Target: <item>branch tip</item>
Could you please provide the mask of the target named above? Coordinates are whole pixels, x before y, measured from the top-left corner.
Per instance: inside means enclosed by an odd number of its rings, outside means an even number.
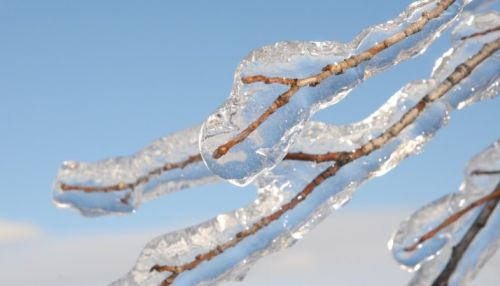
[[[489,175],[498,175],[500,174],[500,170],[484,170],[478,169],[471,172],[470,175],[474,176]]]
[[[418,247],[420,245],[426,241],[436,236],[440,231],[459,220],[459,219],[470,211],[490,201],[494,200],[498,200],[500,197],[500,184],[492,192],[474,201],[462,209],[453,214],[449,216],[440,224],[436,227],[422,235],[418,240],[418,241],[411,245],[404,248],[404,251],[410,252],[416,250]]]
[[[484,31],[477,32],[472,34],[461,37],[460,40],[463,41],[472,38],[480,36],[484,36],[485,35],[493,32],[500,31],[500,25],[486,30]]]
[[[438,276],[433,282],[432,286],[447,286],[458,265],[467,251],[472,242],[482,229],[487,223],[490,217],[500,201],[500,197],[497,197],[486,202],[486,206],[482,209],[472,224],[463,236],[459,243],[452,248],[452,252],[447,264]],[[493,193],[500,192],[500,181],[496,187]]]

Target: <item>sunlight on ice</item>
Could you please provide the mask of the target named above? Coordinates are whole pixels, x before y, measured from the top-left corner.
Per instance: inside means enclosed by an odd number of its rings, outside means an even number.
[[[466,205],[490,193],[494,190],[500,179],[500,175],[484,176],[478,176],[470,173],[477,170],[500,170],[500,142],[499,140],[472,159],[467,166],[465,171],[466,177],[459,192],[447,195],[421,208],[400,225],[389,244],[394,257],[404,268],[417,271],[410,285],[430,285],[446,265],[451,255],[451,248],[459,242],[468,228],[481,211],[482,207],[470,212],[451,225],[440,231],[438,235],[421,244],[416,251],[405,251],[404,248],[418,241],[418,238],[435,227],[449,216],[458,211]],[[474,240],[455,270],[449,285],[464,285],[473,278],[484,263],[493,255],[500,245],[500,212],[497,208],[485,226]]]
[[[421,16],[422,12],[435,8],[438,1],[417,1],[398,17],[383,24],[373,26],[363,30],[351,43],[328,42],[281,42],[258,49],[249,54],[237,67],[232,90],[229,97],[204,123],[200,137],[200,147],[202,156],[208,167],[213,173],[237,185],[244,185],[249,183],[259,174],[276,166],[286,153],[304,127],[304,123],[317,111],[339,102],[354,88],[364,80],[373,75],[423,52],[461,12],[464,2],[456,1],[437,18],[430,21],[418,34],[411,36],[399,43],[389,47],[368,61],[363,62],[339,75],[329,77],[315,87],[303,87],[290,99],[289,103],[276,111],[259,127],[240,143],[235,145],[227,154],[218,159],[212,157],[215,149],[242,131],[269,107],[278,96],[287,90],[289,86],[262,83],[244,84],[241,78],[245,76],[259,75],[295,78],[303,78],[319,73],[324,66],[335,63],[364,51],[394,34],[402,31]],[[241,157],[242,151],[247,156]]]
[[[294,208],[254,234],[244,239],[239,243],[193,269],[179,274],[174,285],[211,285],[222,281],[242,279],[252,264],[261,257],[290,246],[334,210],[346,203],[361,184],[371,178],[385,173],[405,158],[418,152],[449,119],[450,112],[466,102],[470,104],[492,97],[499,92],[493,87],[498,86],[498,56],[486,60],[469,76],[439,100],[428,107],[415,122],[380,149],[343,167],[338,173],[319,186],[304,200]],[[150,272],[152,265],[181,265],[234,238],[236,233],[249,228],[257,221],[270,214],[297,194],[319,173],[331,164],[293,161],[286,160],[257,176],[254,181],[258,189],[258,196],[254,203],[233,212],[222,214],[201,224],[159,236],[146,245],[133,269],[112,285],[158,285],[169,273]],[[403,114],[441,81],[459,64],[498,34],[492,34],[463,41],[454,40],[454,47],[441,58],[429,79],[410,83],[394,94],[381,108],[361,122],[340,126],[329,125],[318,122],[305,123],[304,130],[291,147],[290,151],[314,152],[352,150],[378,135],[400,119]],[[410,268],[414,268],[421,264],[420,271],[428,272],[439,259],[432,259],[446,254],[445,246],[456,238],[443,234],[418,251],[415,257],[406,257],[396,254],[400,262]],[[429,208],[439,218],[444,216],[450,205],[458,203],[463,204],[463,198],[455,201],[452,194]],[[397,251],[401,244],[400,239],[393,239],[393,251]],[[432,225],[435,221],[419,221],[418,227]],[[479,251],[479,257],[484,257],[484,252]],[[426,276],[418,274],[417,278]],[[474,190],[475,195],[481,195]]]
[[[163,137],[155,141],[144,149],[129,157],[117,157],[92,163],[69,161],[65,162],[59,171],[54,184],[54,201],[58,206],[75,208],[84,215],[93,216],[114,213],[125,213],[133,211],[144,200],[151,200],[161,195],[185,188],[217,181],[217,177],[209,171],[201,160],[192,163],[183,168],[173,169],[167,172],[162,169],[170,163],[180,162],[198,154],[198,136],[200,127],[198,126]],[[100,188],[112,186],[120,190],[96,191],[84,191],[73,188],[76,186],[90,188]]]

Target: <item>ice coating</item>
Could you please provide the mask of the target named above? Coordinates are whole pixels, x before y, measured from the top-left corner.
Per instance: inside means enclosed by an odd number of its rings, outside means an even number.
[[[199,161],[194,160],[183,168],[174,168],[168,171],[155,172],[169,163],[180,163],[198,156],[197,143],[199,126],[161,138],[133,156],[114,158],[95,163],[77,162],[72,161],[66,162],[61,168],[54,184],[54,200],[59,206],[76,208],[85,215],[96,215],[112,213],[123,213],[132,211],[140,204],[141,200],[148,200],[160,195],[182,188],[213,182],[218,179]],[[329,133],[334,134],[338,127],[332,126],[330,132],[322,131],[323,125],[319,123],[306,124],[303,133],[299,137],[297,146],[292,150],[313,152],[332,151],[350,148],[354,142],[358,145],[375,136],[381,127],[395,121],[407,107],[412,105],[415,101],[406,102],[399,98],[399,107],[394,110],[386,109],[393,114],[389,117],[382,117],[374,119],[367,119],[368,124],[352,125],[354,135],[338,136],[329,136]],[[463,35],[469,34],[471,19],[476,19],[477,25],[476,30],[482,30],[489,25],[494,27],[498,22],[498,16],[495,12],[479,16],[470,15],[456,30],[461,34],[454,35],[456,40]],[[118,186],[123,183],[123,189],[106,192],[99,191],[93,192],[84,192],[80,190],[62,190],[62,184],[91,187]],[[490,84],[490,88],[483,92],[483,96],[490,97],[498,92],[498,84]],[[405,91],[400,92],[410,93],[418,92],[418,85],[414,84]],[[475,81],[483,81],[488,79],[480,77]],[[139,184],[129,187],[133,182],[139,182]],[[315,143],[314,147],[309,143],[312,139]],[[379,127],[371,129],[371,125]],[[148,180],[140,180],[146,176]],[[468,104],[465,100],[462,105]]]
[[[198,153],[198,137],[200,125],[160,138],[134,155],[127,157],[118,157],[92,163],[69,161],[65,162],[59,171],[54,184],[53,199],[58,206],[75,208],[83,214],[88,216],[92,216],[113,213],[125,213],[133,211],[143,200],[153,199],[158,196],[180,189],[213,182],[218,179],[205,166]],[[190,162],[184,166],[181,164]]]
[[[214,151],[243,130],[268,108],[278,96],[288,89],[286,85],[257,83],[251,84],[244,84],[241,77],[259,75],[295,78],[304,78],[319,73],[324,66],[335,63],[354,55],[360,54],[374,45],[403,30],[421,17],[422,13],[436,8],[438,1],[417,1],[398,17],[384,24],[369,27],[357,36],[351,43],[325,42],[281,42],[255,50],[242,61],[235,72],[233,87],[230,96],[204,123],[200,137],[200,148],[202,156],[208,167],[213,173],[238,185],[246,185],[261,172],[273,168],[285,155],[299,133],[303,130],[304,124],[316,111],[338,102],[360,83],[372,75],[399,63],[424,51],[462,10],[465,1],[456,1],[438,17],[432,20],[419,32],[384,50],[368,61],[363,62],[339,75],[328,77],[316,86],[306,86],[298,90],[288,103],[275,112],[244,140],[230,149],[228,153],[217,159],[213,158]]]
[[[500,170],[500,139],[471,160],[468,164],[465,171],[465,180],[462,185],[459,192],[450,194],[439,199],[420,209],[409,218],[401,224],[389,243],[392,252],[397,261],[403,266],[411,270],[419,269],[410,285],[430,285],[444,268],[450,257],[452,247],[460,241],[468,228],[483,208],[481,207],[472,211],[441,231],[438,235],[425,242],[415,251],[405,251],[404,248],[411,244],[416,242],[419,237],[436,226],[449,216],[476,200],[492,192],[500,182],[500,174],[475,176],[473,172],[479,170]],[[497,207],[490,217],[488,222],[475,238],[463,256],[450,280],[449,285],[464,285],[472,279],[480,268],[486,261],[500,247],[500,208]]]
[[[228,280],[242,280],[249,268],[258,258],[292,245],[294,241],[301,238],[313,227],[333,210],[338,208],[348,201],[357,187],[372,177],[383,174],[395,166],[403,159],[410,155],[418,153],[421,148],[448,120],[450,111],[457,108],[463,102],[473,103],[485,99],[484,93],[498,85],[498,52],[478,66],[468,78],[464,80],[442,98],[425,109],[414,123],[409,126],[381,148],[343,167],[336,175],[317,187],[309,196],[294,208],[234,246],[226,249],[211,259],[188,271],[180,273],[173,285],[211,285]],[[252,227],[255,222],[272,214],[297,194],[314,178],[332,163],[315,163],[286,160],[281,162],[277,167],[258,176],[255,181],[258,188],[258,197],[252,204],[233,212],[222,214],[204,223],[157,237],[146,245],[133,269],[122,278],[114,282],[113,285],[159,285],[170,273],[150,271],[154,265],[164,265],[175,266],[194,261],[196,257],[232,240],[238,232]],[[315,140],[314,151],[352,150],[385,130],[427,93],[437,86],[438,81],[444,79],[443,71],[452,69],[470,56],[477,41],[483,41],[491,36],[487,35],[456,44],[454,48],[439,60],[434,72],[429,80],[410,83],[399,91],[376,112],[361,122],[343,126],[330,126],[320,123],[308,123],[307,130],[291,149],[307,152],[311,147],[311,139]],[[469,90],[467,94],[462,93],[464,89]]]
[[[76,206],[85,214],[92,215],[110,212],[125,212],[133,210],[139,203],[139,198],[143,188],[147,187],[145,191],[146,199],[186,185],[182,183],[178,184],[173,182],[179,182],[175,175],[171,175],[176,171],[162,174],[165,179],[158,178],[147,185],[141,184],[134,186],[134,192],[129,188],[124,188],[118,192],[91,192],[84,193],[76,191],[63,191],[60,183],[89,186],[101,186],[118,184],[122,183],[129,184],[155,169],[156,161],[163,162],[172,162],[176,157],[170,158],[167,151],[165,157],[160,153],[159,158],[149,155],[149,151],[142,151],[131,159],[123,157],[108,160],[95,164],[72,162],[65,163],[60,171],[60,180],[56,181],[54,194],[56,202],[62,206]],[[204,182],[202,178],[212,177],[209,181],[214,179],[210,172],[206,172],[201,164],[192,165],[193,172],[178,172],[184,179],[180,182],[187,182],[187,179],[196,180],[200,183]],[[192,138],[198,136],[193,132],[185,132],[175,136],[168,136],[174,140],[190,142],[185,149],[193,149]],[[159,144],[166,144],[170,139],[165,138],[153,144],[152,148]],[[180,150],[184,147],[180,144],[175,149]],[[189,154],[196,154],[190,150]]]

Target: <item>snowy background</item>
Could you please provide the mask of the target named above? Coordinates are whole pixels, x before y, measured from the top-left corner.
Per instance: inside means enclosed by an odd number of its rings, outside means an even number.
[[[4,285],[105,285],[128,271],[145,243],[156,235],[208,219],[219,213],[241,207],[254,199],[253,187],[239,189],[228,184],[213,185],[180,192],[145,204],[133,215],[118,217],[84,218],[74,212],[55,208],[51,202],[51,185],[57,169],[64,160],[70,159],[91,161],[113,156],[130,154],[157,137],[198,124],[228,96],[235,66],[251,50],[262,45],[284,40],[328,40],[349,41],[364,27],[391,19],[404,10],[411,1],[391,1],[384,5],[374,1],[353,0],[326,4],[322,1],[294,2],[289,1],[238,3],[227,1],[204,3],[184,3],[116,1],[0,1],[0,182],[0,276]],[[444,128],[419,156],[410,158],[388,174],[364,185],[351,203],[328,219],[291,249],[265,258],[253,268],[243,285],[375,285],[401,285],[411,277],[399,269],[387,250],[387,239],[400,221],[418,207],[448,192],[456,191],[463,178],[463,167],[472,156],[498,138],[498,98],[452,114],[450,125]],[[426,54],[370,79],[345,100],[328,111],[320,112],[315,119],[338,123],[360,120],[373,111],[407,81],[428,77],[436,57],[450,46],[445,34]],[[495,285],[494,281],[500,281],[500,274],[492,270],[500,266],[498,255],[487,267],[475,285]]]

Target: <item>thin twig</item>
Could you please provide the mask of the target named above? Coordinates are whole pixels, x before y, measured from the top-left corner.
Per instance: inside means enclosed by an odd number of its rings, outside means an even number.
[[[250,84],[258,82],[261,82],[267,84],[274,84],[291,85],[296,83],[298,79],[289,78],[283,77],[268,77],[261,75],[256,75],[252,76],[242,77],[242,82],[245,84]]]
[[[80,191],[88,193],[99,192],[105,192],[103,193],[119,191],[130,189],[135,189],[140,185],[148,183],[152,179],[174,169],[182,169],[191,164],[197,163],[202,161],[202,158],[200,154],[196,154],[188,157],[186,160],[172,163],[167,163],[160,167],[154,169],[132,182],[120,182],[116,184],[103,186],[89,186],[74,184],[68,184],[59,182],[60,189],[64,192],[69,191]],[[311,161],[317,163],[329,161],[336,161],[342,153],[347,153],[345,152],[331,152],[323,154],[311,154],[300,152],[295,153],[291,152],[286,155],[284,159],[285,160]],[[126,203],[126,200],[122,202]]]
[[[60,183],[60,187],[62,191],[71,191],[96,192],[107,192],[120,191],[126,189],[133,189],[140,185],[148,182],[153,178],[173,169],[184,168],[190,164],[199,162],[203,159],[199,153],[188,157],[188,159],[175,163],[167,163],[163,166],[149,171],[146,175],[139,177],[136,181],[128,183],[122,182],[113,185],[103,186],[89,186]],[[336,161],[347,153],[346,151],[342,151],[338,152],[330,152],[322,154],[312,154],[300,152],[293,153],[293,152],[287,154],[284,158],[284,160],[310,161],[318,163],[330,161]],[[250,84],[255,82],[276,83],[287,85],[297,84],[298,79],[291,79],[283,77],[270,77],[270,78],[260,75],[249,76],[242,79],[244,83]],[[463,37],[460,40],[464,40],[479,36],[483,36],[489,33],[500,30],[500,26],[492,28]],[[500,171],[486,171],[476,170],[472,175],[481,175],[498,174]],[[122,202],[126,202],[128,199],[122,200]]]
[[[300,152],[293,153],[289,153],[285,156],[284,160],[308,161],[319,163],[330,161],[331,162],[335,162],[346,156],[346,155],[351,152],[343,151],[339,151],[341,152],[330,152],[322,154],[312,154]]]
[[[471,226],[467,231],[459,243],[453,247],[451,256],[446,266],[445,267],[433,283],[432,286],[447,286],[451,277],[466,251],[474,239],[484,226],[487,224],[488,220],[498,204],[500,200],[500,196],[487,202],[482,210]],[[495,188],[495,192],[500,192],[500,181]]]
[[[413,244],[403,249],[407,252],[416,250],[419,245],[437,235],[441,230],[455,222],[471,210],[477,207],[482,205],[487,202],[500,196],[500,190],[496,189],[491,193],[474,201],[467,206],[461,210],[453,214],[436,227],[424,234]],[[487,175],[495,175],[500,174],[500,170],[486,170],[478,169],[471,172],[470,175],[474,176]]]
[[[484,31],[478,32],[465,36],[459,39],[461,40],[465,40],[476,37],[485,35],[492,32],[499,31],[500,31],[500,25],[486,30]]]
[[[471,172],[471,175],[495,175],[500,174],[500,170],[483,170],[479,169]]]
[[[264,122],[270,116],[280,108],[288,103],[292,96],[303,87],[310,86],[316,86],[326,79],[332,76],[342,74],[348,69],[356,67],[361,63],[369,60],[384,50],[421,31],[426,24],[431,20],[440,16],[456,0],[442,0],[437,3],[435,8],[427,12],[423,12],[420,18],[416,21],[410,24],[406,29],[391,36],[381,42],[377,43],[370,48],[358,54],[345,59],[339,63],[327,65],[323,67],[321,72],[312,76],[300,79],[293,79],[274,77],[267,77],[263,75],[256,75],[242,78],[242,83],[250,83],[261,82],[269,84],[274,83],[289,85],[289,89],[283,93],[254,121],[247,127],[228,141],[217,148],[212,155],[215,160],[223,156],[234,146],[244,140]]]
[[[128,183],[122,182],[113,185],[103,186],[94,186],[74,185],[70,184],[60,183],[60,189],[63,191],[82,191],[87,193],[96,192],[109,192],[120,191],[128,189],[134,189],[139,185],[148,183],[152,178],[159,176],[163,173],[175,169],[183,169],[188,165],[202,160],[201,155],[197,154],[189,157],[185,160],[179,162],[171,163],[167,163],[162,166],[149,171],[146,175],[139,177],[136,181]]]
[[[314,189],[326,180],[334,175],[345,165],[361,157],[366,156],[379,149],[389,141],[399,135],[402,130],[413,123],[423,111],[427,105],[437,100],[468,76],[478,65],[495,52],[500,49],[500,39],[484,45],[481,50],[463,63],[457,66],[451,74],[435,88],[427,94],[412,108],[405,113],[399,121],[394,124],[383,133],[352,152],[346,153],[338,158],[335,164],[327,168],[317,176],[300,192],[278,210],[271,214],[262,218],[250,227],[236,234],[234,238],[224,243],[218,245],[211,250],[197,256],[190,262],[177,266],[166,266],[154,265],[150,271],[167,272],[171,274],[162,282],[161,286],[167,286],[172,284],[177,276],[182,273],[193,269],[202,263],[211,260],[228,249],[235,246],[244,239],[256,233],[271,223],[281,218],[283,214],[293,209],[310,195]]]
[[[482,205],[491,200],[500,198],[500,188],[497,187],[493,192],[475,201],[474,201],[464,208],[448,217],[440,224],[420,237],[417,242],[403,249],[408,252],[413,251],[417,249],[419,245],[435,236],[442,230],[455,222],[459,219],[464,215],[473,209]]]

